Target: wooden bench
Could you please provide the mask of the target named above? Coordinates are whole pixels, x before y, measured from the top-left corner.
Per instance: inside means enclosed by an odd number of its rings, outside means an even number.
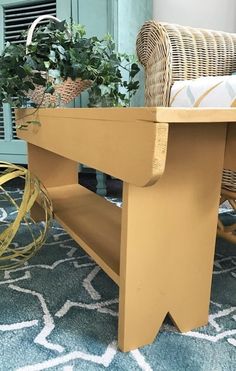
[[[64,228],[97,263],[119,287],[119,321],[118,338],[120,350],[127,351],[151,343],[157,334],[168,312],[181,332],[207,324],[210,295],[217,220],[227,130],[232,130],[232,144],[236,139],[236,109],[181,109],[150,107],[146,108],[40,109],[29,117],[33,110],[16,110],[18,124],[31,120],[38,120],[41,126],[29,124],[27,130],[17,129],[18,137],[28,142],[29,167],[46,186],[53,201],[55,217]],[[78,161],[123,180],[123,205],[122,209],[77,184]],[[232,146],[225,160],[235,161],[236,146]],[[40,208],[34,210],[40,219]]]

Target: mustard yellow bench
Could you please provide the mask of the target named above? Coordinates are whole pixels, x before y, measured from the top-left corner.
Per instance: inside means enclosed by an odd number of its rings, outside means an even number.
[[[41,109],[30,118],[41,122],[41,126],[29,125],[28,130],[18,130],[18,136],[28,142],[29,167],[45,184],[52,198],[55,217],[68,232],[119,286],[119,321],[118,338],[120,350],[127,351],[151,343],[154,339],[167,313],[171,316],[177,327],[182,331],[187,331],[207,323],[218,212],[223,167],[235,173],[236,139],[236,109],[165,108],[169,105],[170,90],[174,81],[205,76],[229,75],[236,70],[236,35],[180,26],[148,22],[142,28],[137,40],[137,51],[146,73],[146,108],[70,109]],[[78,161],[123,180],[123,208],[119,208],[77,184],[77,165]],[[25,125],[32,110],[17,110],[17,119]],[[219,229],[231,236],[232,232],[219,225]],[[33,211],[40,220],[40,205]]]
[[[218,212],[223,164],[224,160],[234,163],[236,148],[236,109],[180,109],[160,107],[147,108],[39,109],[30,119],[40,121],[41,125],[29,125],[27,130],[17,129],[18,137],[28,142],[29,167],[43,182],[51,195],[56,219],[80,245],[102,268],[119,287],[119,321],[118,338],[120,350],[127,351],[151,343],[154,339],[165,317],[169,313],[178,328],[183,332],[207,324]],[[122,209],[77,184],[78,161],[123,180],[123,205]],[[26,124],[34,110],[16,110],[18,123]],[[231,146],[225,158],[226,130],[232,130],[230,138]],[[40,220],[40,206],[33,211]]]

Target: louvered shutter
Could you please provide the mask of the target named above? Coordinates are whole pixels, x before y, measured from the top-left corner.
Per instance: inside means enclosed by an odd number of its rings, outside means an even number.
[[[11,2],[6,0],[2,6],[2,18],[3,30],[4,38],[3,42],[5,43],[8,41],[12,43],[25,43],[21,35],[23,31],[27,30],[34,20],[40,15],[44,15],[48,14],[56,16],[57,0],[48,0],[24,1],[20,0],[11,5]],[[12,110],[8,107],[0,108],[0,159],[6,160],[18,163],[26,163],[26,147],[25,143],[17,138],[16,134],[14,110]]]
[[[4,140],[4,123],[3,114],[3,110],[4,109],[0,108],[0,140]]]
[[[25,42],[21,37],[22,31],[27,30],[32,23],[38,16],[48,14],[56,16],[56,0],[46,1],[39,1],[32,3],[29,1],[26,2],[30,4],[21,5],[17,5],[4,8],[4,28],[5,42],[8,41],[14,43]]]

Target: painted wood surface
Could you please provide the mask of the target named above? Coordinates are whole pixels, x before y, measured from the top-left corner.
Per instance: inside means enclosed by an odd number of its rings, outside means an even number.
[[[147,118],[145,114],[149,109],[83,109],[66,109],[39,109],[30,119],[39,121],[40,125],[30,125],[26,131],[18,130],[18,135],[23,139],[30,143],[59,154],[72,160],[77,161],[116,177],[124,181],[141,186],[145,186],[155,183],[162,174],[164,169],[167,144],[168,128],[168,124],[149,121],[147,126]],[[29,114],[35,110],[17,110],[17,116],[19,124],[24,124],[30,118]],[[143,112],[143,118],[139,117],[138,111]],[[62,134],[53,139],[58,131]],[[23,117],[22,121],[19,117]],[[96,157],[93,153],[97,153]]]
[[[121,350],[128,351],[152,342],[157,334],[165,317],[168,312],[180,331],[188,331],[207,323],[210,298],[210,293],[222,172],[224,161],[227,129],[236,127],[235,109],[227,110],[190,109],[152,108],[115,109],[73,109],[39,110],[38,117],[41,121],[41,126],[18,131],[18,135],[30,142],[29,149],[30,167],[39,178],[43,180],[53,199],[55,217],[70,234],[95,260],[119,286],[119,318],[118,341]],[[164,147],[156,140],[157,156],[145,158],[147,151],[145,140],[135,148],[140,154],[140,161],[135,167],[129,168],[130,157],[123,156],[122,168],[128,168],[130,175],[124,182],[122,210],[75,184],[75,167],[71,150],[76,127],[77,134],[75,151],[78,160],[86,158],[97,163],[103,167],[110,165],[111,175],[116,175],[117,158],[123,155],[111,156],[107,144],[114,130],[116,139],[118,130],[120,137],[119,144],[125,155],[127,142],[132,146],[139,130],[148,137],[149,145],[153,146],[153,134],[149,133],[161,124],[164,116],[166,120],[164,130],[169,126]],[[138,172],[145,175],[148,164],[152,167],[154,159],[162,165],[162,170],[158,180],[152,185],[144,187],[134,184]],[[52,162],[57,173],[61,162],[69,161],[64,172],[64,177],[51,176]],[[89,147],[89,143],[94,134],[102,147]],[[60,131],[61,123],[60,118],[64,119],[69,130]],[[18,117],[31,111],[17,110]],[[40,134],[45,125],[47,135]],[[61,134],[64,139],[63,144],[59,139]],[[118,142],[113,145],[119,151]],[[81,149],[86,141],[86,150]],[[236,132],[231,131],[231,135],[235,136]]]
[[[225,154],[224,167],[225,169],[229,169],[235,172],[236,172],[236,126],[232,124],[229,124],[228,126],[226,143]]]
[[[153,342],[168,312],[180,331],[185,332],[206,324],[208,320],[208,315],[217,219],[225,141],[225,125],[209,124],[170,124],[167,153],[166,166],[162,177],[153,186],[144,188],[125,183],[123,191],[123,197],[120,268],[119,346],[126,351]]]
[[[121,209],[92,192],[81,186],[76,184],[52,188],[48,188],[49,194],[53,202],[55,217],[62,227],[69,232],[73,239],[79,243],[79,244],[115,282],[119,285],[120,255],[121,218]]]

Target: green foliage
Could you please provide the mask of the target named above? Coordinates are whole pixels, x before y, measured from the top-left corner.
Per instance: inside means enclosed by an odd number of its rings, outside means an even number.
[[[89,90],[89,106],[129,106],[131,97],[136,93],[139,86],[139,82],[134,80],[135,76],[140,70],[135,60],[134,56],[129,56],[129,55],[116,52],[115,48],[115,44],[110,35],[108,35],[102,40],[98,40],[95,49],[97,56],[98,54],[97,67],[98,74],[92,86]]]
[[[45,87],[45,92],[49,93],[53,93],[54,89],[53,85],[61,82],[69,77],[73,79],[80,78],[83,80],[91,80],[93,83],[89,91],[89,102],[90,106],[96,105],[99,101],[106,100],[110,101],[110,105],[128,105],[131,97],[137,91],[139,83],[133,79],[140,70],[133,58],[125,54],[120,54],[115,51],[115,45],[110,35],[105,36],[101,41],[96,37],[87,38],[84,27],[80,25],[72,25],[70,28],[65,21],[61,22],[51,22],[46,26],[41,26],[36,29],[34,33],[32,42],[26,51],[25,45],[18,44],[7,44],[0,58],[0,103],[7,102],[16,107],[19,107],[26,104],[27,100],[27,91],[35,89],[35,84]]]

